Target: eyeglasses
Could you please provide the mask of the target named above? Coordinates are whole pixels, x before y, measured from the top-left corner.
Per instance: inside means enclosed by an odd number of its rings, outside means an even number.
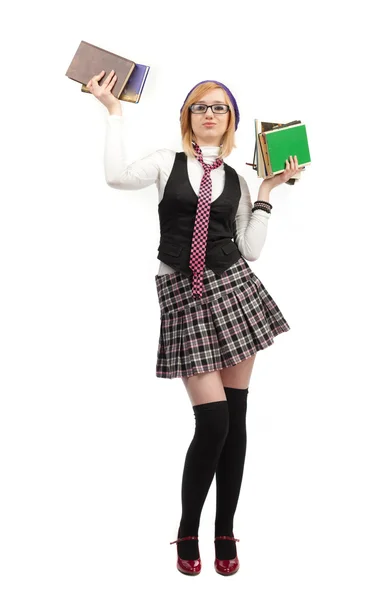
[[[189,108],[193,114],[199,114],[206,113],[209,107],[212,111],[215,114],[223,114],[227,113],[230,109],[228,105],[224,104],[216,104],[212,105],[200,104],[192,104]]]

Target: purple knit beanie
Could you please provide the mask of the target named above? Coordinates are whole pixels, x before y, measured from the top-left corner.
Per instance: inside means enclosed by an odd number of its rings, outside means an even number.
[[[182,113],[183,107],[187,99],[193,90],[199,85],[203,83],[212,82],[216,84],[225,90],[228,95],[229,98],[234,109],[235,115],[235,130],[237,129],[240,118],[238,107],[235,99],[233,95],[229,89],[223,84],[217,81],[213,80],[206,80],[200,82],[193,87],[187,95],[185,99],[182,108],[181,106],[180,114]]]

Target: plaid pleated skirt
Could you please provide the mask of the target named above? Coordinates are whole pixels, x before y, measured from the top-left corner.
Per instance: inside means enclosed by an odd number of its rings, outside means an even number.
[[[276,336],[291,329],[276,303],[258,278],[253,272],[244,258],[240,259],[220,276],[206,266],[204,273],[204,287],[202,299],[192,295],[192,276],[188,277],[179,272],[155,276],[156,285],[160,309],[160,331],[157,354],[156,376],[162,378],[174,378],[219,370],[238,363],[272,344]]]

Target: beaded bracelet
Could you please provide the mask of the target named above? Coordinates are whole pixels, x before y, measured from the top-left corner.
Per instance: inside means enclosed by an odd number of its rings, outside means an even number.
[[[252,212],[259,209],[264,210],[269,213],[271,213],[272,206],[269,202],[256,200],[254,203],[254,205],[252,209]]]

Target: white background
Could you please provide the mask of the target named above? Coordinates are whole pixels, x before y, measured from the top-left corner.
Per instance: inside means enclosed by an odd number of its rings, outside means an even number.
[[[84,600],[167,597],[176,598],[220,597],[271,600],[388,599],[388,457],[387,312],[388,206],[387,97],[383,92],[387,71],[388,44],[380,2],[278,3],[263,6],[255,2],[166,2],[158,3],[33,2],[26,6],[9,5],[2,38],[2,156],[0,235],[1,331],[0,507],[1,599]],[[139,105],[123,103],[129,160],[140,158],[159,148],[181,149],[179,110],[189,90],[202,79],[223,81],[235,95],[241,114],[234,152],[226,161],[246,178],[254,201],[261,181],[250,167],[254,143],[254,119],[285,122],[300,119],[307,127],[312,162],[295,186],[284,185],[271,192],[272,213],[266,243],[259,260],[250,265],[278,304],[292,329],[257,357],[249,389],[247,420],[248,440],[245,472],[234,527],[241,567],[236,577],[222,578],[213,571],[214,479],[204,506],[199,533],[203,570],[198,578],[183,577],[176,569],[176,537],[181,511],[181,478],[185,455],[194,431],[193,411],[182,381],[157,379],[155,369],[159,331],[159,310],[155,282],[159,229],[156,186],[134,192],[113,190],[105,183],[103,162],[107,109],[64,75],[81,39],[152,67]]]

